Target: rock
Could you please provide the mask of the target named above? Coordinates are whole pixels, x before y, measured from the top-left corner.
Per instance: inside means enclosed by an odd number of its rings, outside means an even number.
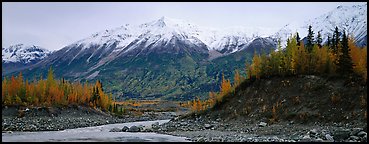
[[[356,141],[360,139],[359,137],[355,136],[350,136],[350,138],[348,139],[355,140]]]
[[[298,135],[292,135],[291,138],[292,140],[297,141],[300,139]]]
[[[326,134],[325,137],[327,140],[327,141],[332,142],[334,141],[333,137],[329,134]]]
[[[202,137],[201,137],[197,139],[197,142],[205,142],[205,139]]]
[[[147,128],[142,131],[144,132],[152,132],[154,131],[150,128]]]
[[[122,128],[122,132],[126,132],[130,129],[126,126],[125,126]]]
[[[209,129],[213,127],[213,126],[209,124],[206,124],[204,125],[206,129]]]
[[[310,140],[311,139],[309,135],[305,135],[305,137],[304,135],[302,139],[305,140]]]
[[[110,132],[121,132],[121,129],[117,128],[114,128],[109,131]]]
[[[137,126],[131,126],[128,130],[128,132],[140,132],[140,128]]]
[[[156,122],[151,125],[153,127],[159,127],[159,122]]]
[[[362,128],[353,128],[350,134],[352,136],[356,136],[359,132],[363,130]]]
[[[311,135],[315,135],[319,132],[315,129],[313,129],[309,131],[310,137]]]
[[[364,137],[366,134],[367,136],[367,133],[363,131],[362,131],[358,133],[357,136]]]
[[[11,134],[14,132],[10,131],[5,132]]]
[[[180,125],[183,126],[187,126],[189,124],[186,122],[181,122]]]
[[[289,123],[290,125],[294,124],[294,121],[290,121]]]
[[[258,126],[260,127],[264,127],[267,126],[267,123],[263,122],[260,122]]]
[[[313,141],[315,142],[323,142],[323,139],[319,138],[318,138]]]
[[[364,135],[364,137],[362,137],[361,142],[367,142],[367,135]]]
[[[270,80],[266,82],[266,85],[270,85],[271,83],[271,81]]]
[[[350,137],[350,131],[347,129],[341,129],[337,130],[333,133],[335,140],[344,140]]]

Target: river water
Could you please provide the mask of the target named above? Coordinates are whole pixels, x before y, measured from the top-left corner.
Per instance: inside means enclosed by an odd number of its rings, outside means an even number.
[[[161,134],[144,132],[138,132],[134,133],[130,132],[108,132],[113,128],[120,128],[120,129],[124,126],[130,127],[134,125],[138,126],[141,125],[147,127],[151,127],[151,124],[158,122],[160,124],[168,122],[170,120],[158,120],[154,121],[148,121],[136,122],[124,123],[112,124],[90,127],[71,129],[64,130],[60,131],[52,131],[30,132],[20,132],[6,133],[2,133],[2,142],[189,142],[188,138]]]

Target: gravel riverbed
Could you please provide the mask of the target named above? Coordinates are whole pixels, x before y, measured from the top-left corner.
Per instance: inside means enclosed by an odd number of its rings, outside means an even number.
[[[164,119],[172,119],[168,122],[162,124],[154,123],[150,126],[134,125],[127,127],[114,127],[108,132],[152,132],[162,134],[167,134],[175,136],[186,137],[191,141],[198,142],[367,142],[367,124],[360,121],[354,121],[350,123],[320,123],[316,122],[308,123],[300,123],[292,121],[286,122],[280,122],[273,124],[268,124],[262,121],[255,123],[244,120],[223,120],[219,118],[214,120],[203,116],[188,118],[180,118],[171,112],[153,113],[145,113],[141,116],[133,117],[128,115],[122,118],[114,117],[95,110],[88,109],[81,107],[76,108],[71,108],[60,110],[45,111],[41,110],[36,110],[39,112],[31,112],[36,109],[28,110],[24,117],[20,118],[9,113],[15,109],[3,109],[2,128],[2,132],[23,131],[53,131],[110,124],[131,122],[138,121],[148,121]]]
[[[269,125],[269,124],[262,122],[251,124],[253,123],[246,123],[242,121],[223,121],[220,119],[213,121],[202,118],[198,118],[196,119],[173,119],[169,122],[161,125],[157,132],[159,133],[190,138],[191,141],[200,142],[367,142],[367,124],[354,122],[345,124],[343,123],[311,123],[305,124],[292,122],[281,122]]]
[[[147,121],[169,119],[173,118],[176,114],[172,112],[146,112],[142,115],[138,116],[127,115],[123,117],[115,117],[97,110],[87,108],[83,107],[77,107],[73,108],[67,108],[63,109],[55,108],[34,108],[25,110],[25,114],[23,117],[19,117],[17,113],[18,113],[16,108],[3,108],[2,113],[2,132],[13,131],[53,131],[85,127],[96,126],[108,124],[121,123],[140,121]]]

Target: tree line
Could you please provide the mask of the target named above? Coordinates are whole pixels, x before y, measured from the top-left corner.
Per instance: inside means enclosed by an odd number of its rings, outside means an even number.
[[[32,82],[27,81],[29,80],[24,81],[21,71],[17,77],[11,76],[10,80],[6,79],[6,76],[2,81],[2,106],[15,106],[13,105],[21,106],[59,106],[78,105],[90,107],[99,108],[105,111],[111,111],[113,112],[116,107],[113,103],[112,94],[106,94],[103,89],[102,84],[98,79],[95,84],[90,84],[86,81],[83,85],[79,82],[72,83],[68,81],[64,80],[64,78],[57,80],[54,77],[53,71],[51,67],[48,72],[47,79],[43,79],[42,75],[38,81],[35,77]]]

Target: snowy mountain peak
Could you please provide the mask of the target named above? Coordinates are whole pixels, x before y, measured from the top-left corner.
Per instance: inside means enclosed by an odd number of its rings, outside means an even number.
[[[339,31],[345,30],[349,34],[355,37],[355,40],[360,43],[367,43],[362,41],[366,40],[367,30],[367,3],[362,5],[344,6],[338,6],[334,9],[327,13],[325,13],[313,19],[308,20],[303,22],[297,22],[291,23],[285,26],[278,31],[274,36],[276,38],[281,38],[281,42],[285,44],[287,39],[290,35],[295,33],[296,31],[299,32],[299,36],[303,38],[303,37],[307,36],[308,27],[311,25],[315,35],[320,31],[323,39],[323,43],[327,41],[327,37],[332,34],[336,26],[338,27]]]
[[[358,43],[365,43],[367,31],[367,11],[366,4],[362,5],[346,6],[339,6],[327,13],[323,14],[316,18],[301,22],[291,22],[280,29],[257,27],[236,27],[217,29],[202,27],[185,20],[171,18],[164,16],[143,24],[135,25],[125,24],[116,28],[99,32],[68,46],[69,50],[76,47],[83,47],[77,55],[86,49],[97,50],[107,46],[110,50],[104,50],[104,52],[108,52],[112,50],[113,53],[125,53],[138,48],[143,49],[157,46],[170,44],[174,46],[176,40],[186,43],[191,43],[198,46],[205,45],[208,50],[215,50],[223,54],[233,53],[247,47],[249,43],[258,38],[262,37],[267,38],[280,39],[284,46],[288,37],[297,32],[301,38],[307,37],[308,26],[311,24],[315,35],[320,31],[324,42],[329,34],[333,33],[335,27],[338,26],[339,31],[346,30],[348,34],[353,35]]]
[[[166,26],[165,17],[162,17],[154,24],[160,27],[162,27]],[[168,21],[168,20],[167,19],[167,21]]]
[[[49,54],[51,53],[50,51],[44,48],[37,46],[33,45],[27,46],[29,45],[20,44],[16,44],[6,48],[2,48],[2,61],[3,63],[16,62],[20,62],[26,64],[35,61],[43,59]]]

